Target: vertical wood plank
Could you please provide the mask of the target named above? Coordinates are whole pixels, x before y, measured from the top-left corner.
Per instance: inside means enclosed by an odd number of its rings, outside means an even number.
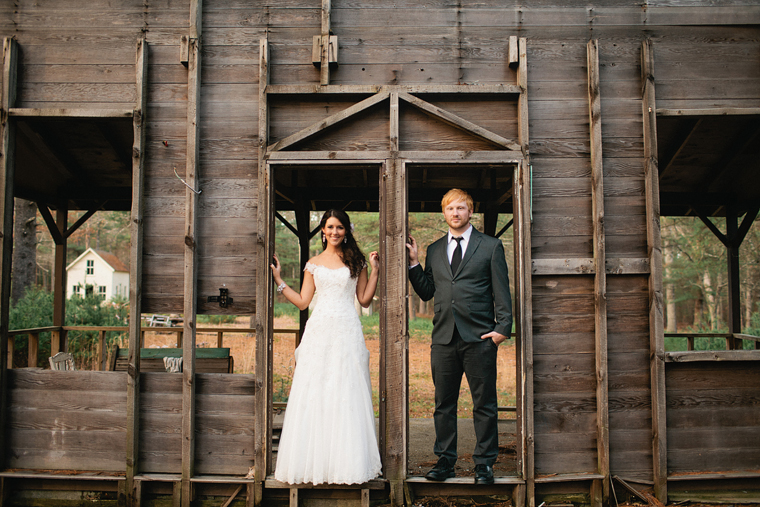
[[[32,367],[36,367],[38,363],[39,339],[39,333],[30,333],[28,339],[28,359],[27,366]]]
[[[657,146],[655,87],[654,76],[654,57],[651,39],[642,41],[641,65],[643,86],[642,109],[643,114],[645,169],[645,189],[648,251],[651,270],[649,280],[650,366],[652,411],[654,494],[664,504],[667,500],[667,460],[666,422],[665,374],[664,359],[664,331],[662,285],[662,263]]]
[[[67,351],[66,335],[66,331],[62,329],[65,323],[66,291],[67,237],[66,233],[67,229],[68,210],[66,204],[59,204],[56,213],[56,226],[59,233],[60,241],[55,243],[53,293],[54,291],[53,326],[60,328],[51,334],[51,356],[62,351]]]
[[[104,371],[105,369],[104,359],[105,353],[105,340],[106,332],[102,329],[98,334],[98,339],[97,362],[96,369],[99,371]]]
[[[731,335],[742,332],[741,321],[740,269],[739,257],[741,240],[738,237],[738,214],[734,205],[730,204],[726,210],[726,235],[729,240],[726,246],[728,289],[728,331]],[[732,336],[727,338],[726,343],[727,350],[734,350],[741,347],[742,342]]]
[[[0,198],[1,228],[3,250],[0,271],[0,465],[5,465],[6,448],[8,392],[8,336],[10,312],[11,286],[11,270],[13,255],[13,189],[16,164],[16,140],[15,123],[8,120],[8,110],[16,104],[16,94],[18,59],[18,45],[15,39],[6,36],[3,40],[3,75],[2,96],[0,100],[0,152],[0,164]],[[8,491],[8,484],[3,480],[0,501],[3,503]]]
[[[389,137],[390,143],[389,148],[392,154],[397,154],[399,150],[399,99],[398,92],[391,92],[389,99],[390,101]]]
[[[322,0],[321,19],[321,40],[320,63],[320,85],[330,85],[330,80],[329,49],[330,45],[331,13],[331,0]]]
[[[133,505],[135,501],[136,485],[135,477],[139,472],[138,462],[139,438],[140,349],[143,339],[141,327],[141,312],[142,294],[144,206],[143,199],[145,150],[145,113],[147,109],[147,92],[148,46],[144,38],[137,42],[135,71],[136,85],[136,101],[133,117],[132,184],[132,198],[130,232],[131,237],[130,256],[130,277],[129,300],[130,306],[127,381],[127,420],[126,443],[126,465],[125,488],[127,496],[127,505]]]
[[[524,160],[515,170],[514,189],[516,203],[515,210],[515,230],[518,262],[517,267],[516,291],[519,296],[517,304],[519,312],[519,371],[521,375],[519,388],[521,400],[518,406],[522,437],[520,444],[522,448],[522,473],[525,480],[524,503],[529,507],[535,507],[533,383],[532,311],[531,214],[529,136],[527,57],[527,41],[522,36],[518,41],[518,50],[517,83],[521,90],[518,102],[518,141],[522,148]]]
[[[199,179],[199,135],[201,75],[200,21],[200,12],[190,11],[191,30],[196,32],[198,37],[190,38],[188,69],[187,138],[186,167],[185,180],[187,184],[185,206],[184,292],[182,343],[183,353],[182,412],[182,506],[190,507],[192,500],[192,485],[190,481],[194,474],[195,440],[195,363],[197,292],[197,220],[199,196],[196,192]],[[198,0],[190,5],[199,11],[202,3]]]
[[[591,176],[592,190],[593,244],[595,276],[595,351],[597,419],[597,447],[598,473],[604,476],[601,487],[592,487],[594,504],[599,507],[609,499],[610,476],[608,397],[607,350],[607,309],[606,290],[604,206],[603,168],[602,145],[602,130],[599,68],[598,40],[589,40],[587,47],[588,93],[589,104]]]
[[[268,234],[270,227],[270,209],[272,202],[268,165],[264,158],[268,141],[269,127],[269,113],[267,93],[266,89],[269,83],[269,47],[267,39],[261,39],[259,49],[259,120],[258,188],[257,247],[257,268],[259,275],[256,286],[256,366],[255,370],[257,390],[255,396],[255,482],[254,501],[256,505],[262,504],[263,490],[263,483],[271,467],[271,431],[272,409],[271,395],[272,361],[272,341],[271,333],[272,325],[270,308],[273,303],[272,292],[272,278],[269,273],[269,259],[271,255],[270,241],[274,240],[274,234]]]
[[[525,483],[525,489],[522,493],[525,504],[529,507],[535,507],[534,421],[532,321],[532,287],[530,201],[530,173],[529,164],[523,160],[515,170],[514,184],[515,188],[515,238],[518,255],[516,266],[516,291],[518,298],[516,307],[518,312],[519,380],[520,401],[518,406],[521,429],[522,465],[521,470]]]
[[[388,159],[382,172],[380,184],[381,230],[381,279],[384,280],[381,297],[380,333],[384,346],[385,383],[382,387],[382,396],[386,402],[385,420],[380,422],[385,426],[384,443],[382,450],[384,475],[390,484],[391,505],[405,505],[404,486],[406,475],[408,444],[408,330],[406,297],[408,289],[407,256],[406,244],[407,232],[407,185],[404,162],[397,159]]]
[[[289,491],[289,507],[298,507],[298,492],[299,492],[298,488],[290,488]]]

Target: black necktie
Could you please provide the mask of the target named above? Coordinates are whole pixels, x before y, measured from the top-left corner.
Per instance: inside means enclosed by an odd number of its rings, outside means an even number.
[[[456,273],[458,267],[461,262],[462,258],[462,251],[461,242],[463,239],[463,237],[453,237],[454,240],[457,241],[457,245],[453,253],[451,263],[451,267],[452,275]]]

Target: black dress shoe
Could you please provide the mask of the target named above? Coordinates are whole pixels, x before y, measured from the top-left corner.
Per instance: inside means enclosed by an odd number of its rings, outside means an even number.
[[[494,484],[493,467],[489,465],[477,464],[475,467],[475,477],[474,484]]]
[[[442,481],[448,478],[455,477],[455,472],[453,464],[450,463],[447,458],[441,457],[436,464],[425,476],[426,480],[437,481]]]

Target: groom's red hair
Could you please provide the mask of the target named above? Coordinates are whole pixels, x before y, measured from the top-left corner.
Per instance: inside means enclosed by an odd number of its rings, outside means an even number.
[[[446,206],[453,202],[460,201],[465,201],[470,211],[474,211],[474,203],[473,199],[470,194],[465,191],[460,189],[455,188],[448,191],[443,197],[441,202],[442,210],[446,208]]]

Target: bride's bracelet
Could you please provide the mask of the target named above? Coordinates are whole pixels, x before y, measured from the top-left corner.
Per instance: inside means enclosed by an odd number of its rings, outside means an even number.
[[[280,293],[284,292],[283,291],[287,286],[287,284],[283,281],[282,283],[278,285],[277,290]]]

